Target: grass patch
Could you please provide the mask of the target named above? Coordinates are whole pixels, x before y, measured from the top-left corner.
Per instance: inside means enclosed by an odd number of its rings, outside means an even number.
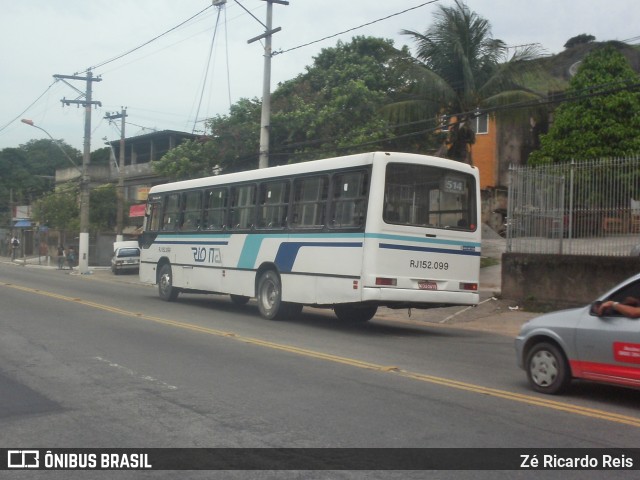
[[[480,268],[482,268],[496,265],[500,264],[500,260],[495,258],[487,257],[481,257],[481,261]]]

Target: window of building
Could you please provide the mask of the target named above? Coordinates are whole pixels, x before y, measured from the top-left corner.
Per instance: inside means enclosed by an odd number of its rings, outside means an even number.
[[[488,132],[489,120],[489,116],[487,112],[478,116],[471,120],[471,127],[476,134],[487,134]]]

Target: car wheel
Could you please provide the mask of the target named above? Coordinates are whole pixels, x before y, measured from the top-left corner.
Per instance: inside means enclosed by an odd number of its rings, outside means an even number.
[[[526,364],[528,380],[531,386],[535,391],[548,394],[555,394],[560,393],[567,388],[571,380],[570,370],[565,356],[561,350],[556,346],[550,343],[543,342],[537,344],[532,347],[527,356]]]
[[[177,298],[180,290],[172,286],[172,270],[170,264],[164,264],[161,268],[159,273],[158,286],[159,295],[163,300],[168,301],[173,301]]]
[[[365,305],[360,306],[350,305],[334,305],[334,312],[338,319],[348,322],[357,323],[367,322],[373,318],[377,312],[377,306]]]
[[[246,305],[249,301],[250,297],[239,295],[230,294],[230,298],[232,302],[233,303],[238,306],[242,306]]]

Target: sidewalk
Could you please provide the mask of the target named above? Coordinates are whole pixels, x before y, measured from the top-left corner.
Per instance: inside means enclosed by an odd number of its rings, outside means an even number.
[[[524,323],[541,313],[524,311],[522,307],[513,301],[501,298],[501,263],[480,269],[480,301],[477,306],[469,307],[461,306],[429,309],[395,310],[384,308],[378,310],[377,318],[386,320],[409,323],[429,323],[434,325],[485,331],[508,336],[515,337]],[[482,256],[500,261],[502,254],[506,248],[506,241],[484,225],[483,229]],[[31,268],[57,269],[57,262],[54,257],[48,262],[46,257],[35,257],[12,261],[6,257],[0,257],[0,262],[10,263]],[[113,275],[108,267],[93,267],[89,268],[90,274],[106,277],[113,281],[130,282],[138,281],[136,275]],[[65,274],[80,275],[76,266],[72,272],[66,267]]]

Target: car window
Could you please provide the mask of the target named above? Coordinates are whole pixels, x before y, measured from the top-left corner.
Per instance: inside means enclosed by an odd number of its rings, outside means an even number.
[[[117,252],[117,256],[118,258],[127,257],[136,257],[140,255],[140,250],[137,248],[122,248]]]
[[[640,281],[627,285],[610,296],[611,300],[623,302],[627,297],[632,297],[636,299],[640,299]]]

